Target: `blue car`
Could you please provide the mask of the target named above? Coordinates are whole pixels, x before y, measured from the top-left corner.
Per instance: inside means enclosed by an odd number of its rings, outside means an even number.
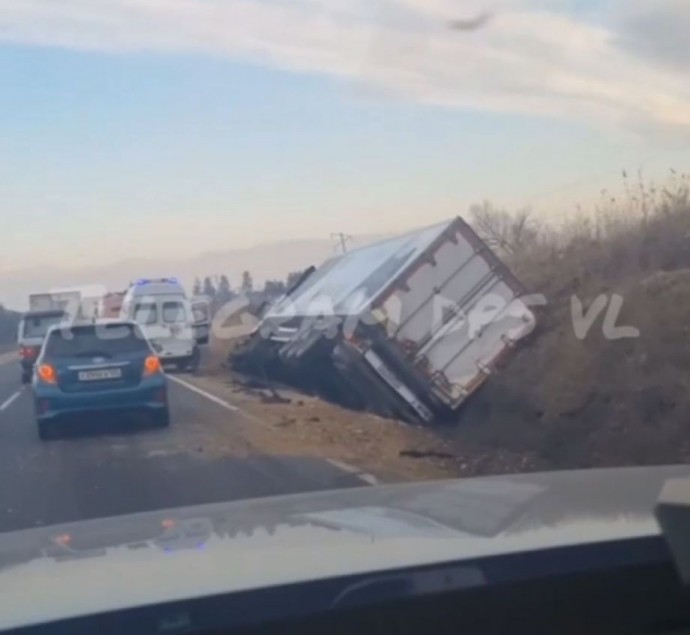
[[[128,413],[147,413],[156,426],[164,427],[170,424],[167,381],[160,361],[140,329],[133,321],[113,321],[55,326],[49,330],[35,365],[32,383],[39,437],[43,440],[57,437],[57,424],[62,419],[79,414]]]

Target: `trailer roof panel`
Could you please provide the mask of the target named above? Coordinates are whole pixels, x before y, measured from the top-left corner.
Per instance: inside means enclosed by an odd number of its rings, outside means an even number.
[[[456,220],[453,219],[363,247],[327,261],[316,271],[291,295],[273,307],[265,317],[335,315],[358,315],[371,306],[382,292],[411,264],[421,256],[443,233]]]

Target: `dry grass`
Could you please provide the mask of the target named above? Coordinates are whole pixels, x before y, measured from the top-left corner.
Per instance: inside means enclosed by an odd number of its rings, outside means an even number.
[[[660,189],[624,179],[624,197],[619,200],[603,191],[601,205],[590,215],[581,215],[559,229],[539,228],[525,234],[527,241],[504,256],[531,291],[544,293],[549,304],[540,310],[540,327],[506,370],[486,384],[461,413],[461,425],[445,432],[459,447],[467,443],[478,444],[486,450],[509,450],[534,457],[536,469],[550,469],[610,465],[686,462],[690,457],[690,373],[690,208],[687,177],[673,174],[668,186]],[[586,309],[599,294],[620,294],[624,301],[618,322],[640,330],[639,338],[606,339],[602,331],[603,313],[595,322],[584,341],[575,336],[571,313],[571,298],[575,294]]]

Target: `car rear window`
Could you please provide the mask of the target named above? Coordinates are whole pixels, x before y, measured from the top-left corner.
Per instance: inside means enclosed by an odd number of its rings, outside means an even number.
[[[183,303],[176,301],[167,301],[163,303],[162,307],[163,323],[178,323],[186,321],[186,310]]]
[[[61,322],[64,316],[56,316],[27,317],[22,320],[22,333],[24,338],[41,338],[45,337],[50,327]]]
[[[112,357],[122,353],[145,352],[151,350],[148,343],[141,332],[135,325],[127,324],[102,325],[60,329],[51,333],[46,344],[45,355],[52,358],[61,357],[88,357],[95,356]]]

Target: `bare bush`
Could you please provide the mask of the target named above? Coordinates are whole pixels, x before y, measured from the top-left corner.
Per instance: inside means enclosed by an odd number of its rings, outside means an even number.
[[[686,432],[690,411],[690,390],[687,316],[690,311],[690,202],[688,177],[673,172],[664,187],[644,183],[639,173],[635,179],[623,174],[623,193],[620,197],[602,190],[600,202],[589,214],[579,213],[558,227],[532,225],[536,232],[524,246],[504,251],[511,267],[531,291],[544,293],[548,304],[540,309],[539,330],[521,348],[506,369],[495,377],[468,403],[452,436],[460,448],[473,443],[491,453],[497,449],[533,457],[538,469],[690,462],[690,435]],[[616,324],[633,326],[637,335],[619,339],[608,339],[603,328],[604,315],[597,318],[585,339],[575,336],[570,305],[574,296],[587,308],[600,295],[610,299],[615,293],[624,300]],[[488,213],[478,219],[493,221],[489,228],[500,236],[510,235],[511,222],[520,227],[520,216]],[[487,224],[477,227],[482,233],[487,231]]]
[[[510,255],[525,249],[537,239],[538,235],[537,229],[531,218],[529,210],[522,210],[515,213],[511,213],[494,207],[490,202],[484,201],[483,203],[471,206],[470,211],[473,226],[477,232],[487,244],[496,249]]]
[[[564,283],[597,278],[602,284],[611,283],[631,275],[690,268],[690,182],[687,176],[672,172],[667,184],[660,188],[653,183],[645,184],[639,174],[635,183],[631,183],[627,173],[623,172],[623,196],[616,196],[603,189],[599,203],[591,213],[580,212],[558,227],[546,223],[538,225],[527,210],[512,213],[496,208],[487,202],[470,207],[472,224],[481,237],[502,255],[531,288],[540,288],[545,291],[553,290],[559,279]]]

